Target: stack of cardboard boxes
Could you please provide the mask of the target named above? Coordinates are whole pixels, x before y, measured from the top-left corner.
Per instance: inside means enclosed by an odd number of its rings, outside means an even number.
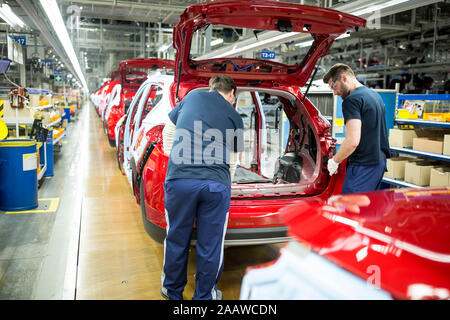
[[[387,160],[387,171],[384,177],[400,180],[420,186],[450,186],[450,165],[440,161],[425,159],[419,159],[415,157],[398,157]],[[444,134],[439,130],[427,130],[421,129],[412,130],[390,129],[389,136],[389,143],[391,147],[410,148],[414,150],[446,155],[450,155],[450,134]]]

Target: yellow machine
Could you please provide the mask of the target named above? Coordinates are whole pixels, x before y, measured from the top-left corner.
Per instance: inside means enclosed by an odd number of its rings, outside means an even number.
[[[0,100],[0,140],[4,140],[8,135],[8,129],[6,125],[2,119],[4,111],[3,109],[3,105],[4,101],[2,100]]]

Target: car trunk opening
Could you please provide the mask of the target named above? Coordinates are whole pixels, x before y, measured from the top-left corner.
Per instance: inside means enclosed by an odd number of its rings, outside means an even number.
[[[319,130],[317,125],[313,123],[312,116],[298,96],[285,90],[276,89],[238,86],[235,107],[236,111],[241,115],[244,125],[244,151],[240,153],[238,163],[232,183],[232,198],[239,198],[275,197],[284,196],[296,197],[318,195],[327,188],[328,174],[322,170],[324,155],[322,150],[330,151],[322,146],[320,137],[325,134],[327,124]],[[193,90],[208,90],[204,87]],[[319,110],[313,109],[319,114]]]

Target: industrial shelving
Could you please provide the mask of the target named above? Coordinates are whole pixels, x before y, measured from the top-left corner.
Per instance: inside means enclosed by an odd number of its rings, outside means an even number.
[[[450,156],[448,155],[434,153],[421,151],[410,148],[390,147],[390,151],[398,153],[411,155],[419,157],[442,161],[450,163]],[[394,119],[394,123],[401,125],[406,125],[421,126],[439,128],[450,128],[450,122],[432,121],[417,119]],[[400,106],[402,100],[450,100],[450,95],[448,94],[431,95],[421,94],[414,95],[398,95],[398,106]],[[393,185],[402,187],[419,188],[423,187],[416,185],[400,180],[383,177],[383,182]]]

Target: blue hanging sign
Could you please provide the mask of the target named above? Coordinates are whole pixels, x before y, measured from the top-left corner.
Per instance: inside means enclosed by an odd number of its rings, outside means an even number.
[[[274,59],[276,54],[274,53],[276,52],[272,51],[265,50],[261,52],[261,59]]]
[[[52,60],[49,60],[41,59],[40,62],[42,66],[51,67],[52,65]]]
[[[10,36],[13,40],[23,46],[26,46],[26,35],[21,35],[15,36],[17,35],[13,35],[11,36]]]

